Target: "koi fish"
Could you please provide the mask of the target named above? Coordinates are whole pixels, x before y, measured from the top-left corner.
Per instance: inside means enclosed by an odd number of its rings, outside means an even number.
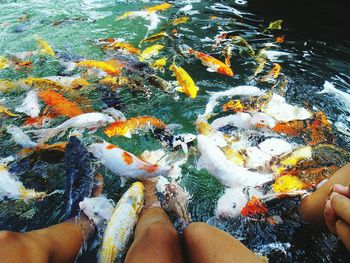
[[[273,83],[275,80],[279,75],[281,68],[281,66],[277,63],[275,63],[274,66],[268,74],[260,78],[260,81],[263,82]]]
[[[142,117],[130,118],[129,120],[123,121],[117,121],[113,123],[104,130],[104,132],[108,137],[117,136],[124,136],[130,138],[131,138],[131,134],[136,132],[136,130],[144,127],[148,127],[153,126],[155,127],[164,129],[166,126],[163,122],[158,119],[151,116],[144,116]]]
[[[151,31],[156,29],[158,26],[158,22],[159,24],[160,20],[156,12],[149,12],[146,10],[142,11],[137,11],[127,12],[117,18],[117,20],[125,19],[126,18],[132,18],[141,17],[145,19],[150,21],[150,25],[146,25],[146,26],[148,29],[147,35],[149,31]]]
[[[122,42],[115,42],[110,44],[109,44],[104,47],[105,50],[109,49],[111,50],[120,51],[124,51],[125,53],[134,54],[139,54],[141,53],[140,49],[136,48],[132,45],[130,43]]]
[[[150,7],[147,7],[143,9],[151,13],[154,12],[159,11],[163,11],[172,7],[172,4],[168,3],[165,2],[165,3]]]
[[[134,228],[137,223],[139,216],[143,206],[144,198],[144,188],[143,184],[139,182],[135,182],[123,195],[121,199],[118,202],[114,210],[111,218],[104,233],[103,241],[100,250],[98,258],[98,263],[112,263],[116,261],[117,257],[120,257],[126,250],[130,240],[133,234]]]
[[[28,135],[24,133],[22,129],[13,125],[9,125],[8,127],[7,125],[7,133],[11,134],[13,139],[16,143],[20,145],[24,148],[34,148],[38,146],[37,143],[33,142]]]
[[[64,158],[64,162],[66,167],[66,175],[65,200],[66,210],[65,217],[66,219],[70,218],[79,211],[79,203],[86,197],[90,197],[91,193],[92,193],[94,173],[91,166],[90,157],[89,153],[85,147],[77,137],[71,136],[66,147]]]
[[[45,40],[38,37],[36,37],[36,40],[39,47],[41,48],[40,53],[47,55],[54,56],[55,56],[55,53],[49,43]]]
[[[255,52],[251,45],[243,38],[239,36],[231,36],[230,39],[232,44],[242,47],[246,49],[248,54],[252,57],[256,56],[255,55]]]
[[[75,103],[68,100],[63,96],[60,94],[56,92],[51,90],[46,90],[48,91],[40,91],[39,94],[40,99],[47,105],[52,108],[53,112],[57,114],[66,116],[70,118],[80,115],[84,113],[79,106]]]
[[[30,201],[31,200],[41,200],[45,197],[49,195],[48,194],[44,192],[37,192],[33,189],[28,189],[24,186],[22,182],[20,182],[16,176],[7,171],[6,167],[2,167],[0,170],[0,200],[5,200],[9,199],[14,200],[22,200],[26,202]]]
[[[300,181],[300,179],[296,176],[285,175],[278,178],[272,186],[273,191],[277,193],[286,193],[296,191],[298,190],[305,189],[305,185],[304,183]]]
[[[0,114],[3,113],[9,116],[13,117],[17,117],[18,115],[14,113],[13,113],[8,109],[2,105],[0,103]]]
[[[274,89],[273,88],[267,92],[263,95],[259,96],[254,96],[249,98],[245,100],[231,100],[225,104],[223,106],[223,111],[246,112],[258,111],[260,110],[268,104],[272,98]]]
[[[20,81],[29,86],[36,89],[43,90],[49,89],[54,90],[63,90],[64,88],[63,86],[54,81],[49,79],[39,78],[27,78]]]
[[[121,73],[120,69],[121,65],[115,60],[106,61],[88,60],[84,60],[77,63],[75,64],[79,67],[96,68],[97,68],[103,71],[112,76],[116,76],[120,74]]]
[[[34,130],[26,131],[26,133],[31,133],[36,134],[34,135],[40,139],[37,142],[38,144],[42,144],[51,138],[55,136],[61,132],[65,132],[67,129],[74,128],[80,128],[95,129],[115,121],[111,116],[101,113],[94,112],[90,113],[85,113],[72,118],[66,121],[54,128],[43,129],[39,130]]]
[[[0,56],[0,70],[7,68],[9,66],[9,62],[8,59],[2,56]]]
[[[15,111],[18,112],[24,113],[28,116],[32,118],[36,118],[39,116],[40,110],[40,106],[39,104],[37,91],[34,91],[32,90],[27,93],[26,97],[23,102],[19,107],[15,108]]]
[[[88,147],[89,151],[105,166],[114,174],[124,178],[144,178],[155,177],[161,175],[167,175],[171,169],[171,167],[167,165],[162,165],[164,166],[149,163],[140,159],[134,155],[112,144],[105,142],[103,143],[97,143],[93,144]]]
[[[193,80],[190,76],[182,67],[178,66],[175,65],[175,63],[171,63],[173,64],[168,68],[172,71],[173,71],[175,78],[176,76],[177,81],[180,86],[176,91],[183,92],[188,96],[192,98],[196,98],[199,89],[195,84]]]
[[[152,35],[144,39],[140,42],[140,46],[143,42],[153,42],[161,39],[165,37],[169,37],[169,36],[166,32],[162,31],[162,32],[155,34]]]
[[[291,136],[301,136],[308,144],[313,145],[324,142],[333,142],[335,139],[332,130],[332,125],[327,119],[326,115],[322,112],[317,112],[314,118],[310,119],[302,120],[295,120],[287,122],[278,122],[272,130],[278,133],[285,134]]]
[[[266,207],[261,203],[260,199],[254,196],[253,197],[245,206],[241,211],[241,213],[242,215],[247,217],[252,216],[258,214],[268,214],[268,211]]]
[[[141,54],[140,57],[140,61],[142,62],[149,59],[154,56],[158,55],[160,50],[161,50],[165,47],[164,46],[159,44],[156,44],[146,48]]]
[[[0,80],[0,92],[8,92],[14,90],[17,86],[15,82],[7,80]]]
[[[347,93],[339,90],[335,88],[333,84],[327,81],[325,81],[324,85],[324,89],[321,91],[317,93],[320,94],[325,94],[325,93],[333,95],[342,101],[346,105],[345,110],[349,112],[350,112],[350,95]]]
[[[188,144],[195,140],[196,139],[196,135],[188,133],[184,134],[179,134],[175,135],[170,132],[169,130],[163,129],[156,129],[154,132],[155,136],[161,141],[164,146],[166,146],[170,147],[174,149],[180,146],[187,155],[188,149]]]
[[[201,61],[204,66],[208,67],[207,70],[211,72],[215,72],[226,75],[232,77],[234,74],[231,68],[224,63],[213,57],[204,53],[196,51],[191,48],[188,48],[188,52],[191,54],[192,54]]]
[[[229,68],[231,65],[232,49],[232,47],[231,46],[227,46],[224,51],[225,63]]]
[[[190,20],[190,17],[186,16],[182,16],[184,17],[180,17],[173,20],[171,22],[172,25],[177,25],[181,24],[186,23]]]
[[[164,67],[165,67],[167,63],[167,59],[168,58],[165,57],[161,58],[157,60],[152,64],[152,68],[157,69],[158,69],[162,72],[164,72]]]
[[[98,82],[109,87],[114,90],[128,84],[130,82],[128,78],[123,76],[119,76],[115,77],[107,76]]]

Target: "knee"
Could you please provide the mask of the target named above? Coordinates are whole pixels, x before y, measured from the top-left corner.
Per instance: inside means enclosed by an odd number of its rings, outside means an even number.
[[[17,232],[7,231],[0,231],[0,244],[1,244],[18,243],[19,237],[20,234],[16,233]]]
[[[183,235],[185,243],[197,243],[201,241],[202,239],[202,235],[206,235],[205,234],[208,230],[211,227],[207,224],[202,222],[194,222],[196,223],[191,223],[185,230]]]
[[[165,222],[155,222],[150,225],[147,228],[145,232],[145,237],[146,235],[147,239],[152,240],[158,242],[172,242],[175,240],[174,239],[178,238],[178,234],[174,227],[169,223]]]

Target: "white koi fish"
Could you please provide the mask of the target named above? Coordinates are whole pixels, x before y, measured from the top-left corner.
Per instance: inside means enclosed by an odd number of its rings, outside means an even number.
[[[204,135],[197,135],[197,146],[201,154],[198,164],[199,168],[203,168],[205,169],[219,180],[224,185],[230,187],[258,186],[273,179],[270,174],[262,174],[250,171],[243,167],[237,166],[228,160],[223,152],[216,146],[215,142],[208,137]]]
[[[9,125],[8,127],[7,125],[7,133],[11,134],[13,139],[16,143],[20,145],[24,148],[34,148],[38,146],[38,144],[32,141],[28,135],[24,133],[22,129],[13,125]]]
[[[37,118],[39,115],[40,111],[40,107],[38,98],[37,91],[32,90],[27,93],[26,97],[20,106],[15,109],[16,113],[17,112],[23,113],[33,118]]]
[[[110,220],[104,233],[103,242],[101,246],[98,259],[98,263],[112,263],[120,256],[126,251],[130,238],[132,237],[134,228],[138,220],[140,212],[141,212],[144,200],[144,188],[143,184],[139,182],[135,182],[124,194],[117,204],[115,208],[112,216]]]
[[[51,138],[55,136],[61,132],[63,132],[71,128],[78,128],[95,129],[104,126],[109,123],[116,121],[110,116],[102,113],[93,112],[91,113],[87,113],[81,114],[66,121],[54,128],[43,129],[39,130],[34,130],[26,131],[26,133],[33,133],[40,139],[36,142],[39,144],[42,144]]]
[[[161,175],[166,176],[170,171],[172,167],[165,165],[152,164],[148,162],[144,161],[140,159],[134,155],[112,144],[106,142],[102,143],[97,143],[93,144],[88,147],[89,151],[105,166],[113,173],[121,177],[128,178],[144,178],[155,177]]]
[[[346,106],[346,111],[350,112],[350,94],[347,93],[339,90],[335,88],[333,84],[327,81],[325,81],[324,88],[322,91],[318,92],[318,94],[323,94],[325,93],[334,95],[336,97],[342,101]]]

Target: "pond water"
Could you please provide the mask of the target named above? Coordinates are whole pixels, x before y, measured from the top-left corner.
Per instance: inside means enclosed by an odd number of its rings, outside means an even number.
[[[118,95],[106,87],[83,90],[85,100],[78,100],[84,110],[100,111],[107,107],[115,107],[123,111],[127,118],[148,115],[153,116],[168,124],[174,123],[183,125],[179,132],[196,134],[195,122],[198,115],[203,114],[211,92],[223,91],[239,85],[255,85],[264,90],[270,89],[271,84],[259,82],[254,76],[257,65],[256,60],[248,55],[237,45],[232,50],[231,67],[235,74],[231,77],[209,71],[196,59],[182,55],[179,49],[184,44],[224,61],[221,45],[213,51],[212,47],[219,35],[223,33],[244,38],[256,53],[265,47],[267,56],[265,68],[260,76],[267,74],[276,62],[281,66],[280,79],[287,79],[287,84],[284,93],[288,102],[311,110],[324,112],[332,124],[337,146],[350,151],[350,140],[347,119],[349,107],[334,96],[316,93],[322,90],[325,81],[330,81],[340,90],[347,92],[350,88],[350,40],[324,40],[313,35],[312,40],[299,29],[286,27],[282,22],[282,29],[266,30],[272,21],[253,13],[249,8],[247,1],[173,1],[171,8],[159,12],[159,23],[155,29],[149,31],[150,21],[140,17],[116,20],[126,12],[142,10],[146,6],[157,5],[160,1],[107,1],[103,0],[19,1],[1,0],[0,5],[0,55],[9,59],[25,52],[38,50],[36,36],[46,40],[57,54],[53,56],[36,53],[0,70],[0,79],[14,81],[30,77],[41,78],[50,76],[69,75],[64,67],[65,63],[87,59],[106,60],[112,54],[106,54],[97,43],[98,39],[114,38],[121,39],[141,49],[159,43],[165,46],[157,58],[168,57],[168,62],[164,73],[157,71],[157,75],[168,81],[176,81],[168,69],[173,59],[187,71],[199,88],[198,96],[193,100],[182,93],[167,93],[149,86],[146,92],[122,88]],[[279,224],[270,224],[265,221],[255,221],[242,216],[228,220],[213,218],[217,201],[224,192],[224,186],[207,172],[196,168],[199,153],[191,149],[189,159],[182,167],[182,178],[178,181],[192,196],[188,207],[194,221],[207,221],[230,233],[254,251],[266,256],[273,262],[348,262],[349,258],[341,243],[328,233],[319,233],[301,221],[298,215],[299,197],[273,200],[265,203],[271,215],[279,215],[283,222]],[[60,216],[63,205],[63,194],[47,197],[42,202],[0,201],[0,230],[27,231],[48,226],[60,222]],[[22,162],[17,174],[28,188],[50,192],[65,187],[65,165],[61,156],[51,157],[49,153],[42,157],[33,157]],[[137,155],[146,150],[162,149],[160,142],[150,134],[133,135],[131,139],[122,137],[108,138],[101,129],[95,133],[85,134],[82,140],[86,145],[101,138]],[[23,114],[18,117],[2,115],[0,122],[0,157],[4,158],[19,152],[22,148],[14,142],[6,131],[8,124],[22,126],[26,118]],[[120,180],[103,167],[98,167],[105,179],[104,195],[117,202],[127,187],[120,187]],[[24,89],[15,89],[8,91],[0,90],[0,104],[12,111],[23,102],[26,93]],[[95,262],[99,242],[92,242],[79,258],[77,262]],[[152,43],[148,42],[138,45],[144,38],[164,30],[175,38],[164,38]],[[170,21],[183,16],[190,17],[187,22],[176,25]],[[54,126],[62,122],[65,118],[57,117],[50,125]],[[67,140],[66,136],[52,142]],[[24,65],[21,61],[30,61],[30,65]]]

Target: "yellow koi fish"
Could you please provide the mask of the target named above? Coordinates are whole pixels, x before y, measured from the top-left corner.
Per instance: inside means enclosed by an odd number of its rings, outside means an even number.
[[[51,56],[55,56],[55,53],[49,43],[45,40],[38,37],[36,37],[36,42],[37,40],[38,46],[42,49],[39,51],[43,54],[49,55]]]
[[[177,90],[180,92],[183,92],[188,96],[192,98],[196,98],[199,88],[196,86],[193,80],[187,72],[181,67],[177,66],[173,63],[169,68],[172,72],[173,71],[178,83],[181,87],[180,86]]]
[[[9,116],[13,117],[17,117],[18,115],[13,113],[8,109],[0,104],[0,114],[3,113]]]
[[[164,72],[164,67],[165,67],[167,63],[167,59],[168,58],[165,57],[161,58],[155,61],[152,65],[152,66],[154,69],[158,69],[162,72]]]
[[[102,70],[108,74],[112,76],[115,76],[120,74],[120,67],[121,65],[115,60],[105,61],[89,60],[85,60],[77,63],[75,64],[79,67],[96,68],[97,68]]]
[[[202,64],[208,67],[208,71],[216,72],[222,74],[232,77],[234,74],[231,68],[224,63],[213,57],[204,53],[196,51],[191,48],[188,49],[188,50],[190,54],[192,54],[196,57],[201,60]]]
[[[156,44],[146,48],[141,54],[140,57],[140,61],[142,62],[149,59],[150,58],[159,54],[159,51],[163,49],[164,47],[165,46],[158,44]]]
[[[39,78],[27,78],[20,81],[24,83],[27,85],[32,87],[36,89],[43,90],[49,89],[60,90],[64,89],[64,87],[56,82],[52,80]]]
[[[111,263],[115,262],[116,258],[124,253],[127,248],[130,238],[132,237],[134,228],[138,220],[140,212],[141,212],[144,200],[144,188],[143,184],[139,182],[135,182],[124,194],[117,204],[110,220],[104,233],[103,241],[100,250],[98,261],[98,263]]]
[[[190,17],[186,16],[182,16],[184,17],[180,17],[175,19],[170,23],[173,25],[177,25],[181,24],[186,23],[189,21]]]
[[[232,36],[230,37],[232,44],[233,44],[237,46],[243,47],[247,49],[247,53],[251,56],[253,57],[255,56],[255,52],[250,44],[243,38],[239,36]]]
[[[118,51],[123,51],[132,54],[139,54],[141,53],[140,49],[136,48],[132,45],[130,43],[122,42],[114,42],[114,43],[107,45],[104,48],[105,50],[110,49]]]
[[[150,7],[145,8],[143,9],[151,13],[153,12],[162,11],[163,11],[170,8],[171,6],[172,8],[172,4],[168,3],[165,2],[165,3]]]
[[[16,85],[15,82],[7,80],[0,80],[0,92],[5,92],[12,91],[15,87],[16,89]]]
[[[303,189],[307,186],[296,176],[292,176],[286,175],[278,178],[272,186],[272,189],[277,193],[287,193]]]
[[[5,57],[1,56],[0,57],[0,70],[1,70],[8,67],[9,63],[9,62]]]
[[[169,36],[166,32],[162,31],[162,32],[155,34],[152,35],[142,40],[140,43],[141,45],[144,42],[153,42],[161,39],[165,37],[169,37]]]

